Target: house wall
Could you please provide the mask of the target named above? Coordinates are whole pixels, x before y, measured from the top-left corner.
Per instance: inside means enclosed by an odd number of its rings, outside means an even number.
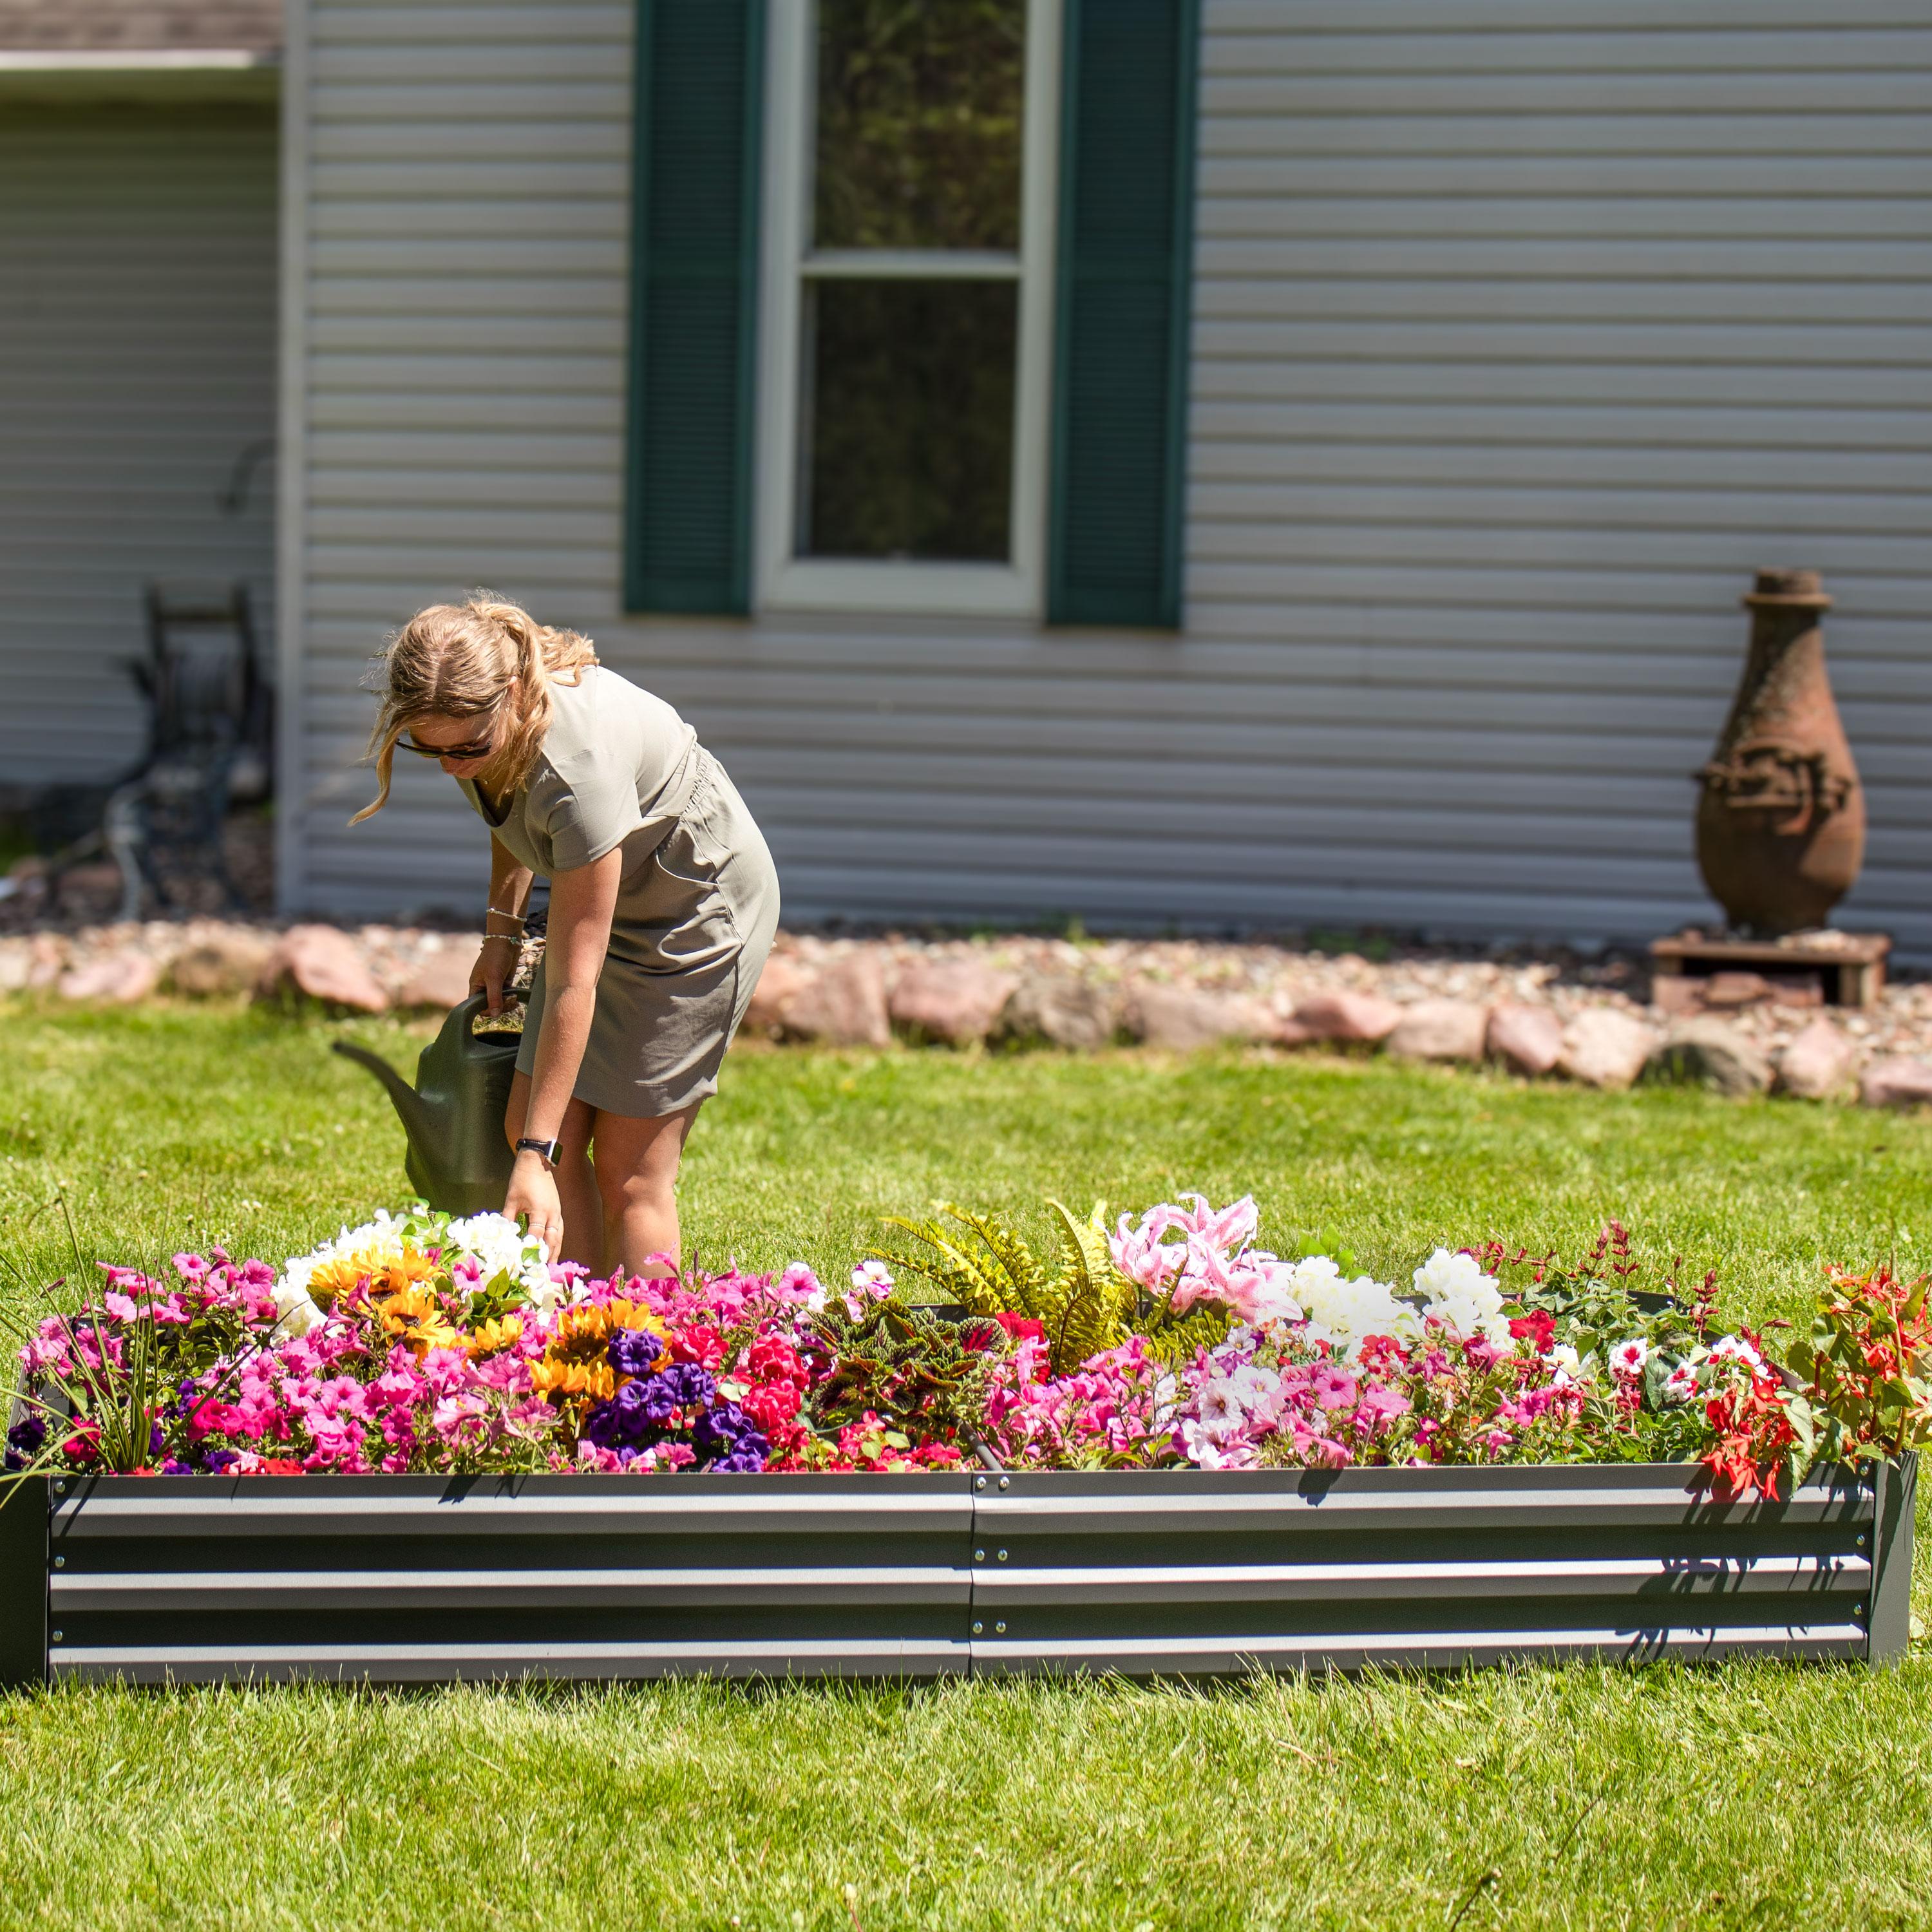
[[[272,635],[274,466],[257,467],[244,513],[226,518],[216,504],[240,452],[274,432],[278,126],[273,108],[28,108],[0,103],[0,785],[111,778],[140,755],[145,713],[120,662],[146,650],[143,589],[151,578],[248,581],[266,645]]]
[[[356,681],[382,633],[421,601],[480,580],[594,634],[608,660],[676,702],[730,766],[771,835],[790,914],[1278,926],[1374,922],[1466,933],[1645,936],[1706,911],[1690,851],[1690,779],[1720,725],[1746,637],[1736,599],[1760,564],[1816,566],[1840,600],[1828,631],[1840,696],[1870,792],[1870,856],[1847,916],[1932,953],[1928,589],[1932,32],[1905,0],[1207,0],[1184,634],[1048,634],[1022,625],[858,619],[638,622],[619,615],[632,8],[622,0],[384,7],[310,0],[296,65],[308,179],[292,285],[302,291],[288,649],[298,659],[307,804],[290,818],[284,889],[291,904],[356,912],[476,902],[483,842],[444,780],[411,771],[381,819],[344,830],[369,780],[348,772],[370,714]]]

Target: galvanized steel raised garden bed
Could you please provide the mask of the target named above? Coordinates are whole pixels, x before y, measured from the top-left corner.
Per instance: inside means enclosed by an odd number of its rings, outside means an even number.
[[[717,1676],[910,1677],[1058,1670],[1180,1676],[1382,1665],[1445,1667],[1517,1658],[1808,1657],[1887,1663],[1906,1647],[1914,1463],[1875,1474],[1821,1474],[1783,1503],[1714,1504],[1694,1486],[1699,1470],[1661,1465],[1207,1473],[616,1477],[36,1478],[0,1510],[0,1676],[16,1684],[51,1678],[160,1682],[324,1678],[380,1682]]]

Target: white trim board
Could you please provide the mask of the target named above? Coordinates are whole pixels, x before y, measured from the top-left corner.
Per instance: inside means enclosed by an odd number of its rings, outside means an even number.
[[[1038,620],[1044,611],[1060,91],[1060,0],[1028,0],[1021,248],[1017,256],[888,250],[808,253],[814,7],[806,3],[772,8],[769,16],[759,393],[755,442],[755,607],[762,610],[879,612]],[[1011,563],[907,562],[799,558],[793,554],[796,510],[800,284],[803,273],[837,276],[868,272],[1013,276],[1020,285]]]
[[[284,85],[281,118],[281,208],[277,496],[277,812],[275,830],[277,909],[285,915],[306,908],[308,853],[304,820],[310,808],[308,776],[306,541],[308,306],[310,6],[310,0],[285,0]]]

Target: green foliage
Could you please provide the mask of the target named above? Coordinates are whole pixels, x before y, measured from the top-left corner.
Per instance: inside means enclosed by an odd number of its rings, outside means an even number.
[[[888,1426],[910,1435],[932,1434],[958,1443],[970,1443],[977,1433],[984,1409],[986,1384],[992,1356],[966,1346],[962,1327],[895,1298],[868,1306],[855,1321],[837,1298],[812,1319],[811,1328],[837,1359],[831,1373],[813,1393],[812,1405],[818,1420],[834,1428],[860,1421],[868,1410]]]
[[[1863,1276],[1834,1270],[1829,1291],[1819,1297],[1810,1331],[1789,1351],[1786,1366],[1806,1386],[1803,1401],[1790,1405],[1805,1456],[1826,1462],[1890,1460],[1908,1450],[1932,1447],[1932,1318],[1927,1305],[1932,1276],[1902,1282],[1886,1267]]]
[[[1064,1250],[1060,1267],[1051,1274],[1011,1221],[997,1212],[973,1212],[945,1202],[935,1204],[934,1217],[922,1221],[888,1216],[885,1223],[914,1235],[923,1249],[884,1254],[888,1266],[922,1277],[978,1316],[1016,1314],[1042,1323],[1054,1372],[1061,1375],[1124,1338],[1132,1303],[1132,1290],[1114,1270],[1107,1248],[1103,1202],[1096,1202],[1083,1222],[1058,1200],[1048,1200]]]
[[[1650,1400],[1657,1402],[1658,1384],[1703,1333],[1715,1295],[1715,1274],[1707,1275],[1695,1299],[1688,1305],[1679,1300],[1670,1280],[1648,1294],[1635,1286],[1642,1264],[1633,1258],[1628,1232],[1614,1221],[1605,1226],[1589,1250],[1575,1264],[1565,1264],[1552,1254],[1538,1256],[1494,1242],[1477,1250],[1480,1259],[1526,1313],[1544,1310],[1556,1320],[1559,1335],[1586,1361],[1593,1354],[1603,1358],[1617,1342],[1641,1336],[1653,1352],[1646,1367]]]
[[[674,1928],[974,1926],[1575,1926],[1915,1924],[1932,1877],[1915,1765],[1932,1748],[1932,1666],[1921,1653],[1894,1672],[1784,1666],[1524,1668],[1468,1676],[1283,1678],[1196,1695],[1122,1683],[956,1679],[928,1685],[455,1686],[392,1693],[325,1684],[170,1690],[66,1684],[8,1698],[4,1711],[5,1926],[236,1931],[376,1918],[394,1932],[485,1920]],[[764,1052],[735,1050],[694,1134],[680,1193],[688,1236],[764,1269],[803,1258],[842,1270],[889,1208],[934,1196],[1021,1200],[1034,1180],[1064,1196],[1153,1202],[1182,1184],[1228,1199],[1249,1187],[1284,1218],[1342,1226],[1381,1277],[1456,1228],[1532,1227],[1573,1252],[1622,1203],[1662,1240],[1710,1256],[1739,1286],[1735,1319],[1810,1316],[1819,1255],[1882,1252],[1893,1228],[1908,1274],[1932,1262],[1932,1118],[1718,1098],[1675,1088],[1618,1094],[1314,1054],[1270,1065],[1212,1054],[1173,1066],[1127,1054],[975,1060],[961,1055]],[[117,1260],[209,1242],[278,1261],[334,1234],[346,1216],[405,1198],[400,1130],[375,1084],[326,1052],[338,1026],[292,1024],[229,1006],[80,1010],[0,1000],[10,1028],[9,1095],[0,1123],[0,1228],[40,1282],[71,1266],[64,1232],[22,1217],[68,1185],[84,1245]],[[389,1018],[352,1022],[352,1035],[412,1065],[424,1030]],[[1932,1574],[1932,1484],[1921,1484],[1920,1578]],[[307,1819],[316,1855],[290,1858],[279,1820]],[[1201,1781],[1160,1768],[1205,1766],[1221,1775],[1206,1804]],[[478,1802],[479,1775],[516,1794],[514,1804]],[[592,1854],[615,1831],[628,1856]]]
[[[1010,1220],[996,1211],[970,1212],[949,1202],[935,1203],[934,1217],[920,1221],[889,1216],[885,1223],[914,1235],[924,1248],[883,1255],[890,1266],[931,1281],[944,1296],[984,1316],[1013,1313],[1042,1322],[1054,1374],[1068,1375],[1096,1353],[1120,1346],[1133,1333],[1145,1336],[1150,1355],[1166,1362],[1181,1362],[1224,1339],[1232,1321],[1226,1309],[1204,1301],[1176,1314],[1163,1298],[1141,1292],[1114,1268],[1108,1246],[1104,1202],[1096,1202],[1085,1220],[1078,1220],[1061,1202],[1049,1198],[1046,1204],[1060,1236],[1062,1253],[1059,1269],[1051,1275]]]

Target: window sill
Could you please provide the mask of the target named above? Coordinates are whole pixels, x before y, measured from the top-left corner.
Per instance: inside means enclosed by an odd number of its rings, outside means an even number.
[[[940,616],[966,615],[1037,619],[1042,604],[1036,588],[1020,571],[1007,564],[874,562],[856,560],[788,560],[770,572],[760,602],[761,610],[874,613]]]

